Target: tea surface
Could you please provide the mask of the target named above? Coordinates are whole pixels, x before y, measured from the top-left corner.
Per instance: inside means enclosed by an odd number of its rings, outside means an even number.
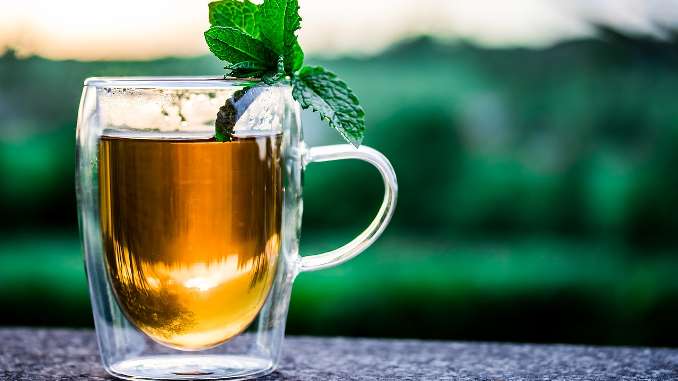
[[[101,141],[99,154],[101,223],[107,269],[116,298],[125,315],[135,326],[158,342],[181,350],[201,350],[221,344],[245,330],[254,320],[269,293],[276,268],[280,243],[282,187],[280,161],[280,138],[275,136],[242,139],[226,143],[209,141],[149,140],[104,137]]]

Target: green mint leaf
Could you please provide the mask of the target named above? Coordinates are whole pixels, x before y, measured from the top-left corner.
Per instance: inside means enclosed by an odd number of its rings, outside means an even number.
[[[227,76],[228,77],[240,78],[245,79],[247,78],[256,79],[260,78],[268,73],[268,71],[257,70],[239,69],[234,69],[229,72]]]
[[[304,59],[304,54],[302,49],[298,42],[296,33],[301,27],[301,18],[299,15],[299,9],[298,0],[288,0],[285,16],[283,40],[284,38],[283,54],[284,68],[286,73],[291,76],[302,67]]]
[[[300,69],[303,64],[304,55],[302,50],[297,41],[296,32],[301,26],[301,19],[299,15],[299,9],[298,0],[265,0],[261,6],[257,18],[257,23],[260,27],[262,40],[275,52],[284,59],[284,70],[288,75],[292,76],[294,72]]]
[[[261,64],[261,62],[253,61],[243,61],[236,63],[227,65],[225,68],[229,70],[264,70],[268,69],[267,67]]]
[[[229,75],[238,78],[258,78],[263,76],[267,73],[271,72],[270,68],[262,66],[260,62],[250,61],[243,61],[241,62],[227,65],[224,69],[230,70]]]
[[[259,7],[255,4],[248,0],[241,1],[237,0],[221,0],[209,3],[209,21],[212,26],[232,27],[239,29],[249,35],[256,38],[260,37],[260,30],[256,20],[256,16],[259,11]]]
[[[287,82],[285,73],[281,72],[271,72],[264,74],[261,79],[264,84],[268,85],[274,85],[280,83]]]
[[[301,18],[299,15],[299,9],[298,0],[265,0],[261,6],[257,18],[257,22],[260,26],[262,40],[274,51],[283,58],[284,66],[284,70],[287,75],[291,76],[303,66],[304,54],[298,42],[296,32],[301,28]]]
[[[285,67],[285,71],[289,76],[293,76],[295,72],[299,70],[303,65],[305,56],[303,51],[301,47],[296,40],[289,51],[286,50],[286,54],[284,58]]]
[[[260,28],[262,40],[275,52],[279,55],[283,55],[284,41],[284,30],[285,18],[288,0],[265,0],[260,6],[256,21]]]
[[[358,99],[349,87],[334,74],[321,67],[310,67],[306,66],[301,69],[293,79],[293,96],[301,105],[305,109],[310,108],[314,111],[319,112],[322,119],[328,122],[330,126],[338,130],[347,141],[358,147],[363,139],[365,130],[365,114],[363,109],[360,105]]]
[[[274,53],[269,49],[260,41],[245,33],[237,28],[214,26],[204,33],[209,48],[218,58],[231,64],[236,64],[244,62],[250,62],[269,69],[273,63],[275,69],[277,63],[277,59]]]

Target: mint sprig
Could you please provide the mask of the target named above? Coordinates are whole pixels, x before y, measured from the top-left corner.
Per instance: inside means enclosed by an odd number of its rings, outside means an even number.
[[[293,79],[293,95],[303,108],[311,108],[314,112],[319,112],[322,119],[328,122],[330,126],[338,130],[346,140],[357,146],[361,143],[365,131],[364,120],[365,114],[357,98],[347,85],[334,74],[321,67],[311,67],[305,66]]]
[[[298,41],[296,33],[301,27],[298,0],[265,0],[260,6],[246,0],[220,0],[209,4],[210,29],[204,34],[209,48],[219,59],[226,62],[226,68],[230,76],[241,78],[259,77],[265,84],[286,83],[293,85],[293,96],[303,108],[315,111],[348,141],[358,147],[363,139],[365,128],[365,113],[356,96],[349,87],[334,74],[321,67],[304,66],[304,53]],[[222,123],[217,129],[217,140],[224,141],[230,140]]]

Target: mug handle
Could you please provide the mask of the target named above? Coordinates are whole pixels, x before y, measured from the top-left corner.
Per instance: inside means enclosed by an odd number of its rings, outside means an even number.
[[[398,185],[395,172],[391,164],[383,154],[371,148],[363,146],[357,149],[351,145],[337,145],[314,147],[307,150],[303,159],[304,168],[311,163],[315,163],[351,159],[355,159],[367,162],[377,168],[383,179],[385,187],[384,199],[375,218],[363,232],[347,244],[337,249],[321,254],[301,257],[300,271],[316,271],[339,265],[357,256],[374,243],[383,232],[393,216],[397,200]]]

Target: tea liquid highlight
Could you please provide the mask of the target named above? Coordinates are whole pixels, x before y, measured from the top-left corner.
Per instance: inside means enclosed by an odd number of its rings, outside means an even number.
[[[120,306],[129,320],[139,329],[160,343],[181,350],[202,350],[219,345],[245,330],[255,319],[267,297],[274,277],[280,244],[282,188],[279,135],[242,139],[227,143],[202,140],[146,140],[127,138],[101,138],[99,155],[101,222],[106,262],[113,290]]]

